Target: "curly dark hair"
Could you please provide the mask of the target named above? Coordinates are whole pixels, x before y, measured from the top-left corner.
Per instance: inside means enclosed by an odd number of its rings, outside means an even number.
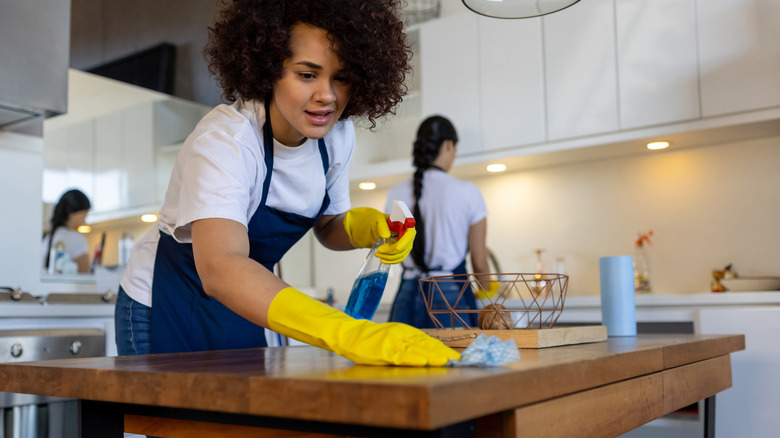
[[[241,98],[251,100],[270,100],[274,83],[281,78],[283,61],[292,55],[289,46],[291,27],[299,23],[308,24],[325,30],[350,80],[350,100],[341,117],[364,117],[374,129],[376,120],[388,114],[395,114],[395,109],[407,91],[405,79],[411,68],[410,62],[412,54],[400,15],[403,0],[221,0],[223,6],[217,13],[214,24],[209,29],[209,40],[204,50],[204,57],[209,65],[209,72],[216,77],[223,91],[222,99],[232,103]]]

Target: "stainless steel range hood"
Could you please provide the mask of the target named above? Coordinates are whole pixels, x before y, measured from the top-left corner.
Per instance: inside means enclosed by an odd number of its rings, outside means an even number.
[[[70,0],[26,0],[24,1],[5,1],[0,4],[0,130],[9,128],[26,121],[40,119],[64,113],[67,109],[67,88],[70,36]]]

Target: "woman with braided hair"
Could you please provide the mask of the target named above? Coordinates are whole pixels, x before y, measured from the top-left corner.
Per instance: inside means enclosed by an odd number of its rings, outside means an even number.
[[[435,324],[428,315],[418,283],[419,278],[437,275],[466,274],[466,254],[470,251],[472,268],[477,273],[488,272],[487,251],[485,242],[487,209],[479,189],[474,184],[460,180],[448,174],[456,157],[457,133],[451,122],[445,117],[435,115],[424,120],[419,127],[413,146],[413,164],[416,169],[412,178],[393,187],[388,191],[387,210],[391,207],[392,200],[401,200],[412,206],[416,223],[417,235],[410,256],[403,263],[403,278],[391,310],[390,321],[406,323],[419,328],[434,328]],[[450,305],[459,309],[477,309],[473,293],[465,293],[458,301],[458,296],[462,288],[458,283],[439,283]],[[471,326],[477,326],[476,313],[459,313],[460,318]],[[445,326],[452,326],[450,315],[441,315],[438,320]],[[433,307],[444,309],[443,301],[438,304],[434,302]],[[459,328],[460,323],[456,321],[454,325]]]

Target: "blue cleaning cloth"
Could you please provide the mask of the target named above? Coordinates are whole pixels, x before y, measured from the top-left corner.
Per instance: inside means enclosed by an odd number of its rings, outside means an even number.
[[[502,341],[496,336],[487,337],[485,334],[481,334],[463,351],[460,362],[453,359],[449,360],[446,366],[459,367],[478,367],[501,366],[511,363],[520,359],[519,351],[513,339]]]

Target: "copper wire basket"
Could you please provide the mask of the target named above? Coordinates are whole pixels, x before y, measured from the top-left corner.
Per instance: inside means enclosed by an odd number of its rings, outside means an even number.
[[[461,274],[426,277],[418,281],[428,314],[438,328],[473,328],[466,320],[472,320],[486,307],[493,305],[503,318],[511,318],[513,329],[532,329],[553,328],[562,312],[569,280],[568,275],[545,273],[504,273],[500,274]],[[466,294],[475,294],[479,309],[463,309]],[[490,283],[499,285],[496,291],[488,292]]]

